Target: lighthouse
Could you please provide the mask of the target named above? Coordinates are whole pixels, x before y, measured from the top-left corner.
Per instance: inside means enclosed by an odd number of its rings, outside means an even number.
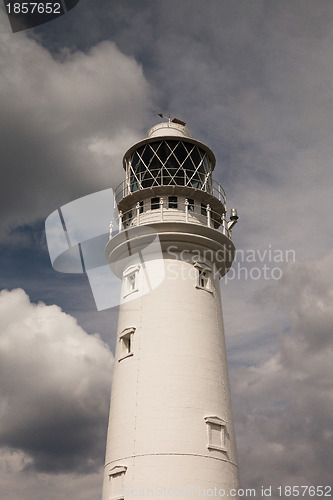
[[[219,280],[231,267],[235,251],[231,238],[231,230],[238,218],[234,208],[228,221],[224,189],[211,177],[216,163],[214,153],[206,145],[192,137],[184,122],[170,118],[148,130],[147,138],[132,146],[123,157],[125,179],[115,192],[119,216],[118,229],[112,228],[105,252],[111,269],[122,281],[103,486],[103,500],[118,500],[146,496],[190,496],[196,499],[205,496],[236,496],[239,486],[237,458],[224,334]]]

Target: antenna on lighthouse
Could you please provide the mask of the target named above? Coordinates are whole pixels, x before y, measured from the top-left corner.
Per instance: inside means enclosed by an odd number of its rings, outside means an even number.
[[[164,114],[158,113],[158,114],[161,118],[165,118],[164,119],[169,121],[169,123],[171,122],[184,126],[186,125],[186,122],[183,121],[178,119],[179,118],[173,118],[171,121],[171,115],[169,111],[169,116],[168,118],[163,115]]]
[[[169,117],[164,116],[162,113],[158,113],[158,117],[159,116],[164,119],[169,121],[170,123],[171,119],[171,116],[169,111]]]

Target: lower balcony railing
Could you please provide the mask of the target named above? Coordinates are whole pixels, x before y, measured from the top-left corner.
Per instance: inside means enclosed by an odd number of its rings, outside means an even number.
[[[228,227],[228,221],[226,220],[225,213],[218,213],[212,210],[210,206],[202,204],[198,205],[185,200],[185,202],[171,202],[160,197],[156,201],[154,205],[152,200],[146,200],[146,207],[142,202],[138,202],[135,208],[125,212],[119,211],[118,220],[118,227],[112,224],[110,226],[110,240],[114,234],[134,226],[143,225],[147,225],[158,222],[183,222],[207,226],[220,232],[231,239],[231,231]]]

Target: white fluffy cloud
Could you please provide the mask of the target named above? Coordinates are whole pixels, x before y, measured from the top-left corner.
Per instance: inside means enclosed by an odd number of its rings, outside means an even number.
[[[1,381],[0,394],[1,399],[0,412],[0,448],[16,450],[24,454],[23,465],[32,469],[55,473],[64,471],[69,472],[95,472],[103,462],[110,388],[111,372],[113,357],[108,348],[97,335],[87,335],[74,318],[62,312],[58,306],[47,306],[42,303],[32,304],[23,290],[17,289],[12,291],[3,290],[0,294],[0,372]]]

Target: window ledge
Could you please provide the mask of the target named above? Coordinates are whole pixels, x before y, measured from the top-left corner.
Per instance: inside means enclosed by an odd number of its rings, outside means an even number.
[[[226,447],[222,447],[213,445],[212,444],[208,444],[207,447],[210,450],[215,450],[224,452],[228,452],[227,451]]]
[[[204,290],[207,292],[208,292],[213,295],[214,293],[214,291],[205,287],[199,286],[201,285],[196,285],[195,287],[197,288],[195,289]]]
[[[125,355],[120,357],[118,360],[118,362],[122,361],[122,360],[133,356],[135,354],[133,353],[129,353]]]
[[[123,298],[125,298],[132,294],[136,292],[138,292],[138,288],[135,289],[128,292],[123,295]]]

